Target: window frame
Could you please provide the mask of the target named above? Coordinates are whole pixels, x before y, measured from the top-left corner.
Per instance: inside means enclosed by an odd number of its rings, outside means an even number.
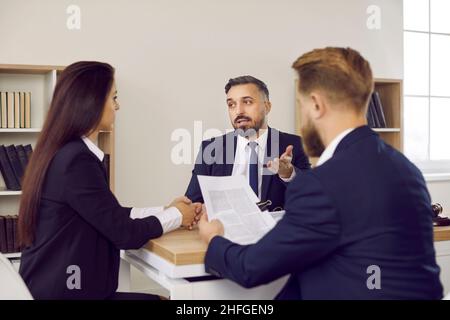
[[[434,32],[431,31],[431,0],[428,0],[428,31],[406,29],[403,24],[403,41],[407,32],[411,33],[428,34],[428,91],[428,95],[418,94],[405,94],[406,90],[403,91],[403,99],[411,97],[416,97],[427,98],[428,102],[428,106],[427,110],[428,114],[428,133],[427,156],[427,160],[412,160],[428,179],[433,180],[450,180],[450,159],[440,160],[430,160],[431,146],[431,98],[446,98],[450,99],[450,96],[440,96],[432,95],[431,92],[431,42],[432,35],[442,35],[450,37],[450,33]],[[402,137],[404,144],[407,139],[404,128],[404,124],[403,123]],[[402,120],[405,122],[406,118]],[[450,141],[449,146],[450,148]]]

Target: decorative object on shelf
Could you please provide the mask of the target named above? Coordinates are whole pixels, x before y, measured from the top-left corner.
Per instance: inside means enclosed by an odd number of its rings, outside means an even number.
[[[440,216],[441,213],[442,215],[443,209],[443,208],[441,204],[437,203],[433,204],[432,203],[433,219],[433,224],[436,226],[446,226],[450,225],[450,220],[449,218]]]

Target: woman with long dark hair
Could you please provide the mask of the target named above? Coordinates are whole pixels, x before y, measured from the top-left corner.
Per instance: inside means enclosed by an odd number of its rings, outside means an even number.
[[[109,130],[114,122],[116,112],[119,108],[114,79],[114,69],[109,64],[97,62],[77,62],[67,67],[61,74],[57,82],[46,120],[25,173],[19,212],[19,240],[23,248],[20,269],[20,273],[35,299],[119,299],[124,298],[153,299],[153,295],[125,294],[117,293],[120,249],[139,249],[150,239],[155,238],[182,225],[189,227],[196,221],[201,210],[201,204],[193,204],[186,198],[178,198],[165,208],[126,208],[121,206],[110,190],[102,161],[104,154],[95,144],[100,130]]]

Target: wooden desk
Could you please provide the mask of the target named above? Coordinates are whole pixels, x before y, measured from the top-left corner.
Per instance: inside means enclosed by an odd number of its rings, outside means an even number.
[[[441,227],[434,227],[434,241],[449,241],[450,239],[450,226],[445,226]]]
[[[198,234],[198,228],[191,231],[183,229],[180,229],[169,233],[159,238],[149,241],[144,248],[154,253],[168,261],[176,265],[180,265],[203,264],[203,262],[207,247],[205,243],[200,238]],[[446,226],[444,227],[434,227],[434,241],[450,241],[450,226]]]
[[[207,248],[206,244],[200,239],[197,228],[193,230],[179,229],[166,234],[159,238],[151,240],[143,247],[172,263],[176,265],[182,265],[203,264],[205,255]]]
[[[175,300],[182,299],[208,300],[213,299],[226,300],[230,299],[237,300],[243,299],[250,300],[264,300],[273,299],[286,283],[288,275],[267,284],[253,288],[247,289],[227,279],[216,278],[205,272],[204,259],[207,248],[206,244],[200,240],[198,229],[191,230],[179,229],[152,240],[139,250],[127,250],[122,256],[121,273],[125,275],[121,279],[129,278],[129,266],[125,266],[125,262],[133,266],[155,281],[169,291],[170,298]]]
[[[131,264],[169,291],[172,299],[272,299],[286,282],[287,276],[268,284],[251,289],[245,289],[227,279],[213,280],[204,277],[209,275],[204,270],[203,262],[207,247],[199,238],[198,229],[191,230],[180,229],[150,241],[141,250],[129,250],[123,253],[121,266],[122,282],[127,283],[124,287],[129,289],[129,269]],[[446,227],[435,227],[434,232],[436,259],[441,268],[441,279],[446,293],[450,291],[450,273],[446,270],[450,270],[450,226]],[[193,281],[191,277],[198,279],[206,279]]]

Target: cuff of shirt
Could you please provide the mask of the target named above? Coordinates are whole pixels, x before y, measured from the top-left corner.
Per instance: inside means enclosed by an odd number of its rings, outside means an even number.
[[[284,178],[280,177],[281,180],[287,183],[288,182],[292,181],[295,177],[296,175],[296,171],[294,167],[290,177],[288,178]]]
[[[130,215],[130,219],[140,219],[145,218],[149,216],[155,216],[160,222],[164,233],[166,233],[177,229],[181,226],[182,220],[182,216],[179,210],[175,207],[170,207],[166,209],[163,207],[150,207],[146,208],[132,208]]]

